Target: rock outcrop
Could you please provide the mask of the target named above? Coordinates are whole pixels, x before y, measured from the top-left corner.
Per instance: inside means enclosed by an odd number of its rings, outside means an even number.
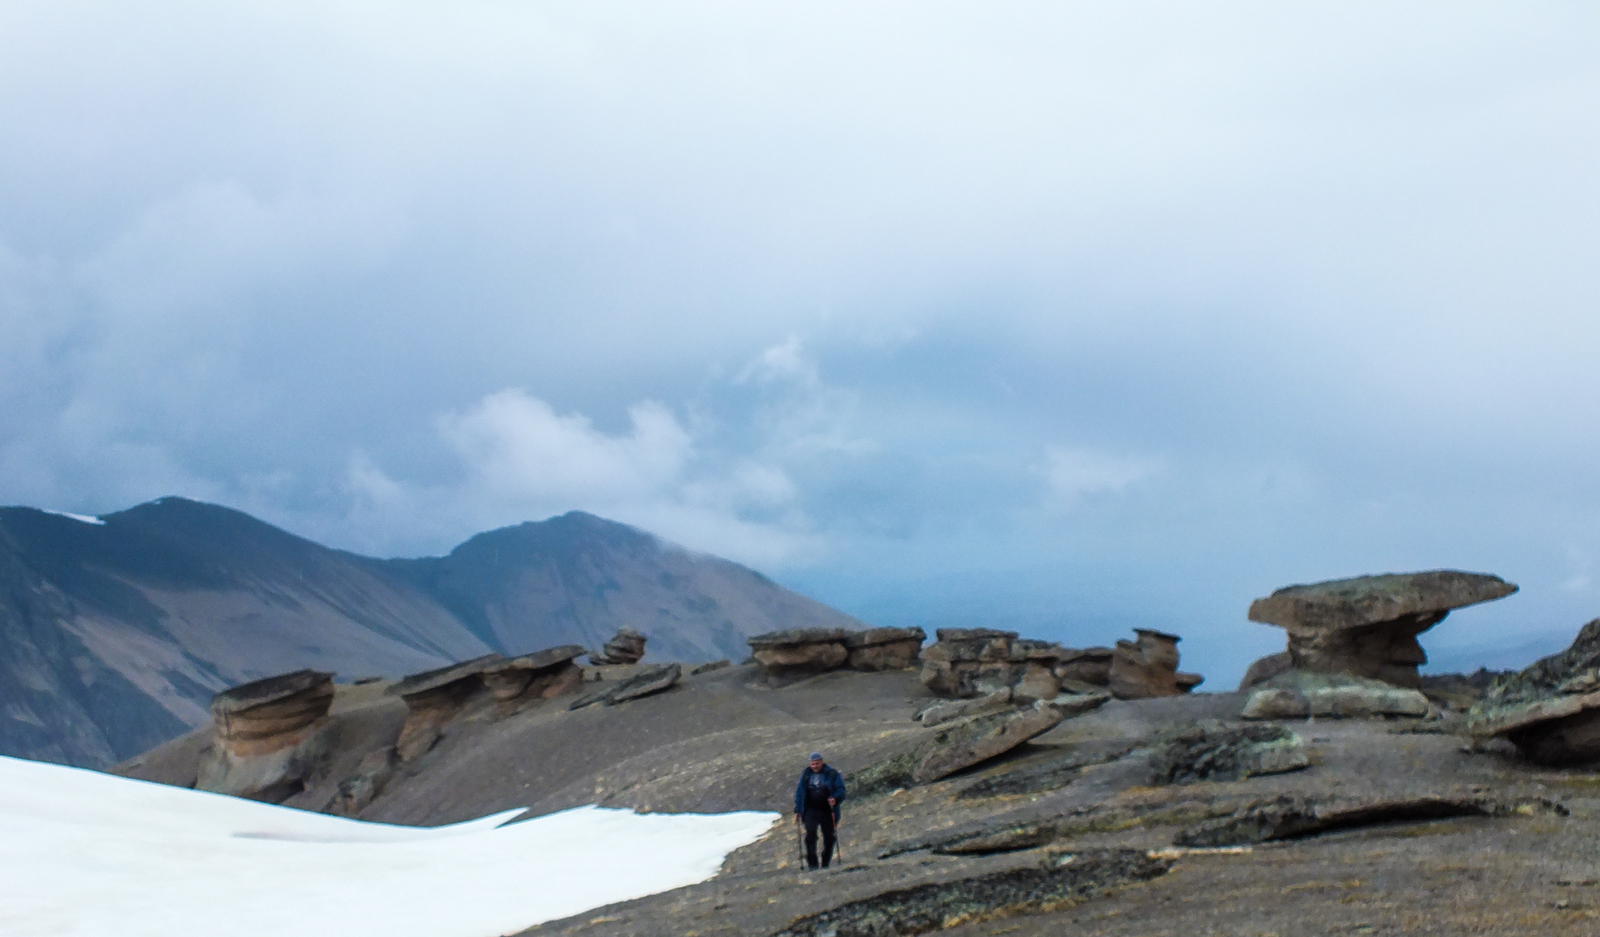
[[[1078,651],[1050,642],[1019,638],[1016,632],[987,629],[939,629],[937,643],[924,650],[922,680],[931,691],[950,698],[971,698],[1009,689],[1019,702],[1056,698],[1061,692],[1094,692],[1103,686],[1118,698],[1133,699],[1174,695],[1191,690],[1203,680],[1199,675],[1177,673],[1179,637],[1147,629],[1136,630],[1136,641],[1119,641],[1116,649],[1092,648]]]
[[[1536,814],[1567,815],[1566,807],[1547,800],[1528,798],[1505,800],[1458,793],[1445,794],[1344,801],[1323,801],[1289,795],[1247,805],[1229,816],[1211,819],[1179,832],[1173,842],[1180,846],[1211,848],[1298,839],[1334,831],[1405,822],[1415,822],[1454,817],[1501,817]]]
[[[574,660],[588,652],[580,645],[564,645],[492,664],[481,671],[482,681],[496,700],[509,703],[522,699],[549,699],[578,689],[583,682],[583,670]]]
[[[1062,713],[1042,701],[1029,708],[976,717],[950,724],[937,732],[934,738],[928,743],[911,771],[911,779],[917,783],[929,783],[1004,753],[1053,728],[1063,720]]]
[[[904,669],[913,665],[918,659],[926,633],[920,628],[878,628],[856,631],[834,628],[800,628],[767,633],[749,638],[753,657],[769,677],[779,679],[797,677],[843,669],[871,672]]]
[[[907,669],[918,661],[927,633],[920,627],[906,628],[875,628],[848,634],[843,642],[848,654],[846,665],[851,670],[870,672]]]
[[[1303,719],[1308,717],[1363,718],[1378,716],[1399,716],[1420,718],[1428,715],[1431,703],[1419,690],[1396,686],[1377,680],[1344,674],[1329,674],[1301,671],[1290,671],[1271,678],[1252,692],[1241,711],[1241,718],[1257,720]]]
[[[431,749],[441,736],[443,726],[452,720],[475,697],[485,692],[487,687],[483,674],[489,668],[506,660],[503,655],[491,654],[447,667],[412,675],[389,687],[387,692],[402,698],[408,707],[408,715],[395,746],[401,761],[412,761]]]
[[[839,628],[800,628],[789,629],[753,636],[748,641],[754,659],[767,675],[779,677],[819,673],[841,668],[848,661],[849,652],[844,643],[850,632]]]
[[[588,654],[592,665],[629,665],[638,663],[644,657],[647,637],[634,629],[625,626],[619,630],[604,646],[601,652]]]
[[[673,663],[645,668],[628,679],[615,682],[579,697],[567,706],[570,711],[597,704],[608,706],[667,690],[679,681],[682,671],[681,665]]]
[[[1209,720],[1164,734],[1152,747],[1150,762],[1157,784],[1181,784],[1208,781],[1239,781],[1255,776],[1283,773],[1304,768],[1310,763],[1300,736],[1280,726],[1271,724],[1232,726]]]
[[[1494,575],[1439,570],[1418,573],[1373,575],[1283,588],[1250,604],[1249,620],[1283,627],[1288,633],[1287,652],[1295,669],[1327,673],[1348,673],[1411,688],[1420,685],[1418,666],[1428,660],[1416,636],[1441,621],[1450,610],[1508,596],[1518,588]]]
[[[216,695],[211,703],[215,741],[201,753],[196,780],[197,789],[277,803],[303,790],[326,756],[322,732],[334,697],[333,674],[311,670],[302,670],[237,686]]]
[[[1566,651],[1539,660],[1517,674],[1495,680],[1482,702],[1471,709],[1468,730],[1477,738],[1507,738],[1528,760],[1547,765],[1574,765],[1600,761],[1600,618],[1585,624]]]

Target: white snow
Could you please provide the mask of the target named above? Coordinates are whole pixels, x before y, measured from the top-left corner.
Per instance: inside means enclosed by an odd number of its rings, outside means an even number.
[[[99,526],[104,526],[106,522],[102,519],[98,517],[78,514],[41,508],[42,512],[64,517],[84,523]]]
[[[211,937],[280,937],[287,934],[383,934],[389,937],[493,937],[597,907],[705,880],[716,874],[727,853],[764,835],[778,815],[770,813],[646,814],[588,806],[509,825],[520,809],[446,827],[412,828],[354,821],[55,765],[0,756],[0,933],[10,937],[146,937],[193,934]]]

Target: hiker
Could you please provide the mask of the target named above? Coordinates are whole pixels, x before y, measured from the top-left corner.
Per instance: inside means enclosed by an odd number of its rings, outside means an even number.
[[[840,821],[840,805],[846,797],[845,785],[839,772],[824,762],[821,752],[811,752],[807,769],[802,772],[795,794],[795,823],[804,826],[806,858],[810,869],[818,869],[817,833],[820,826],[823,838],[820,867],[828,868],[836,846],[836,829]]]

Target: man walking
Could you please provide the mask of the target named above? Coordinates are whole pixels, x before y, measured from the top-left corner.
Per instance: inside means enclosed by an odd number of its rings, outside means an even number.
[[[843,780],[838,771],[824,763],[821,753],[811,752],[808,766],[802,773],[795,793],[795,823],[804,825],[806,857],[809,867],[816,870],[819,866],[817,847],[817,832],[821,828],[823,839],[820,867],[827,868],[834,853],[836,842],[836,830],[840,817],[840,805],[847,796]]]

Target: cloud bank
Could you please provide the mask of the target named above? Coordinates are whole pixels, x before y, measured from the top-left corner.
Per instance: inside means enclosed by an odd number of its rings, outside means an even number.
[[[1590,481],[1600,404],[1588,386],[1600,336],[1597,240],[1600,64],[1592,6],[1464,4],[1017,4],[998,10],[960,5],[345,3],[9,5],[0,16],[0,501],[94,514],[169,493],[223,501],[336,545],[397,555],[439,551],[478,529],[583,507],[749,563],[873,621],[1009,624],[1072,642],[1105,643],[1131,623],[1183,633],[1186,664],[1229,680],[1279,636],[1242,620],[1249,598],[1290,582],[1439,565],[1497,572],[1524,585],[1514,600],[1456,615],[1429,640],[1442,661],[1509,665],[1542,640],[1552,649],[1597,610],[1589,558],[1600,554],[1600,501]]]

